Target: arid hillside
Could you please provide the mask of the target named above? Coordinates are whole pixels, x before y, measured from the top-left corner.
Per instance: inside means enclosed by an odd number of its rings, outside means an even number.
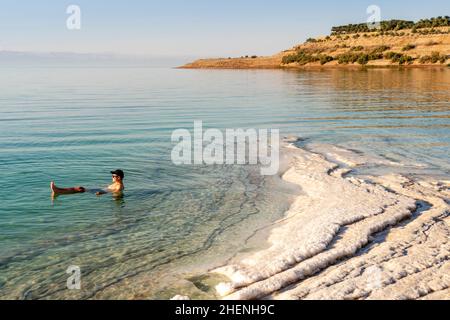
[[[331,35],[313,39],[309,39],[304,43],[293,48],[269,57],[248,56],[236,58],[201,59],[183,66],[182,68],[248,69],[280,68],[337,67],[362,66],[382,67],[397,66],[447,66],[450,61],[450,26],[399,29],[398,25],[394,30],[388,31],[369,32],[333,31]],[[340,30],[344,27],[334,27],[333,29]]]

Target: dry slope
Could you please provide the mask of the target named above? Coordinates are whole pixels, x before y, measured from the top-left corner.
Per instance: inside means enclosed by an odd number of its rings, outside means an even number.
[[[269,57],[251,57],[204,59],[198,60],[181,67],[191,69],[259,69],[276,68],[337,67],[360,66],[357,62],[345,64],[338,61],[340,55],[352,53],[369,53],[381,47],[387,48],[382,51],[383,55],[389,52],[398,53],[413,58],[407,65],[418,66],[442,66],[450,62],[450,32],[449,27],[433,28],[440,33],[414,32],[410,29],[399,32],[388,32],[384,34],[374,33],[359,33],[346,36],[336,35],[319,38],[313,42],[309,41],[290,49]],[[283,63],[283,58],[299,52],[304,52],[313,57],[320,55],[332,57],[333,61],[322,64],[318,61],[304,63],[304,62]],[[398,66],[399,62],[383,57],[379,59],[368,61],[367,66]],[[446,58],[436,62],[429,59],[434,53]]]

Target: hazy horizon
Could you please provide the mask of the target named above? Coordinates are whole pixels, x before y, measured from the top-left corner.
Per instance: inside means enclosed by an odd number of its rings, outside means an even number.
[[[153,67],[175,67],[183,65],[196,58],[192,56],[180,56],[146,55],[119,54],[111,53],[85,53],[63,52],[34,52],[12,51],[0,51],[0,67],[10,66],[14,67],[19,66],[45,66],[49,65],[54,66],[130,66]]]
[[[368,16],[366,10],[369,5],[378,5],[381,9],[382,20],[393,19],[417,20],[442,15],[447,15],[450,11],[450,3],[434,0],[418,4],[405,1],[390,2],[385,0],[375,2],[351,0],[337,3],[327,0],[317,3],[303,3],[299,1],[285,0],[267,3],[262,3],[252,0],[242,3],[235,0],[224,2],[199,0],[194,3],[186,3],[180,0],[174,0],[165,2],[137,0],[131,5],[123,1],[109,3],[105,0],[87,1],[88,0],[54,2],[49,0],[25,4],[21,1],[2,0],[2,8],[0,12],[0,52],[13,52],[37,54],[57,53],[62,54],[91,54],[116,55],[139,58],[176,58],[182,60],[201,57],[222,57],[248,55],[270,55],[303,42],[306,38],[328,34],[332,26],[366,21]],[[81,30],[67,30],[66,21],[70,15],[66,13],[67,7],[73,4],[81,8]]]

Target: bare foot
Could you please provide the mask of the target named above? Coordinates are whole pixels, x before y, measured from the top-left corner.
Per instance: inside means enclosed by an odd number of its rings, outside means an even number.
[[[57,186],[56,188],[55,184],[53,180],[50,184],[50,189],[51,189],[53,194],[55,194],[57,189]]]
[[[55,183],[52,181],[50,184],[51,194],[52,204],[53,202],[58,196],[59,195],[55,192],[56,188]]]

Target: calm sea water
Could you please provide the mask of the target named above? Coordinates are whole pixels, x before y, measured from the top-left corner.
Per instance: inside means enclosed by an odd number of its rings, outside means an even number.
[[[282,216],[292,198],[298,191],[283,183],[276,177],[261,177],[257,168],[243,166],[175,167],[170,160],[172,130],[192,127],[194,120],[202,120],[205,127],[226,128],[279,128],[283,134],[295,134],[316,142],[333,143],[404,163],[406,173],[427,174],[448,178],[450,174],[450,69],[366,70],[339,70],[304,72],[280,71],[206,71],[159,68],[91,67],[87,68],[39,67],[3,67],[0,76],[0,180],[3,188],[0,212],[0,298],[18,299],[79,298],[169,298],[181,288],[196,297],[211,297],[210,280],[197,276],[197,272],[222,263],[227,259],[265,245],[264,240],[251,238],[254,233]],[[49,182],[54,179],[61,186],[81,185],[92,188],[106,186],[110,181],[109,170],[123,168],[126,174],[126,192],[124,198],[117,200],[107,196],[99,198],[88,194],[50,199]],[[80,266],[82,273],[82,291],[66,290],[66,269],[72,265]],[[420,163],[425,167],[421,169],[407,163]]]

